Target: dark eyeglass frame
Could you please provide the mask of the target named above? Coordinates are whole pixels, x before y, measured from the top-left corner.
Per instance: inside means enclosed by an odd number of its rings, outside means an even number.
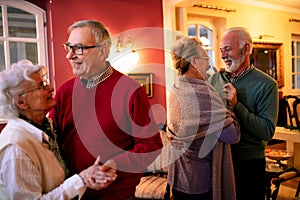
[[[83,50],[93,48],[102,47],[103,45],[86,46],[81,45],[77,44],[78,45],[73,45],[73,46],[68,43],[64,43],[66,44],[63,44],[64,49],[66,52],[66,53],[70,52],[71,49],[72,51],[72,53],[76,55],[83,55]]]
[[[45,91],[49,88],[47,87],[51,85],[47,82],[49,81],[44,80],[46,81],[42,81],[40,85],[40,86],[37,87],[37,88],[26,91],[18,95],[19,96],[21,96],[28,93],[38,90],[43,89]]]

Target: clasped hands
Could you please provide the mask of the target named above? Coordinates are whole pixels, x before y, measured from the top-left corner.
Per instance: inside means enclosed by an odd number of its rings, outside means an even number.
[[[99,164],[101,163],[100,156],[98,156],[94,164],[86,169],[79,173],[79,175],[82,179],[88,188],[99,190],[107,187],[117,178],[116,169],[117,167],[115,161],[111,160],[109,160],[105,163],[102,165]]]

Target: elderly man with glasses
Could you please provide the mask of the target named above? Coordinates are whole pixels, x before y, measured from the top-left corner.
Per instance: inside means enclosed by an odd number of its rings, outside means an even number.
[[[103,162],[103,166],[107,166],[106,162],[111,161],[116,165],[118,177],[111,185],[102,191],[88,190],[82,199],[111,199],[115,200],[134,199],[135,188],[140,180],[141,174],[146,168],[159,154],[162,144],[159,133],[151,109],[150,103],[144,89],[134,80],[114,69],[107,60],[111,45],[111,38],[109,33],[105,27],[99,22],[90,20],[77,21],[69,27],[69,37],[67,42],[63,45],[66,52],[66,57],[70,62],[73,72],[77,76],[67,81],[58,89],[56,96],[57,104],[50,114],[59,130],[64,151],[68,160],[67,164],[68,168],[72,174],[77,173],[93,163],[96,155],[100,155]]]

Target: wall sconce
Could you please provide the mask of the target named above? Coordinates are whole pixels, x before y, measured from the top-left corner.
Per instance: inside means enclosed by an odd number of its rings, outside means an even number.
[[[134,46],[132,41],[130,37],[127,38],[126,41],[123,41],[121,37],[118,37],[117,43],[116,46],[116,52],[118,53],[128,50],[132,50]]]
[[[274,38],[274,36],[272,35],[259,35],[258,39],[259,37],[259,39],[268,38]]]
[[[291,18],[290,17],[289,22],[300,22],[300,19]]]
[[[111,52],[114,54],[114,58],[112,62],[112,65],[118,70],[122,72],[124,72],[134,65],[139,61],[139,56],[137,52],[134,48],[134,44],[131,38],[129,37],[125,40],[124,40],[120,37],[118,37],[117,41],[114,47],[115,48],[114,52]]]

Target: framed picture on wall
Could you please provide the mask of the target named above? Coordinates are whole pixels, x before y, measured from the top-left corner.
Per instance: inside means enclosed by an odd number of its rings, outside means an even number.
[[[127,75],[132,78],[136,80],[145,90],[147,94],[148,97],[152,97],[153,96],[152,85],[152,73],[128,73]]]

